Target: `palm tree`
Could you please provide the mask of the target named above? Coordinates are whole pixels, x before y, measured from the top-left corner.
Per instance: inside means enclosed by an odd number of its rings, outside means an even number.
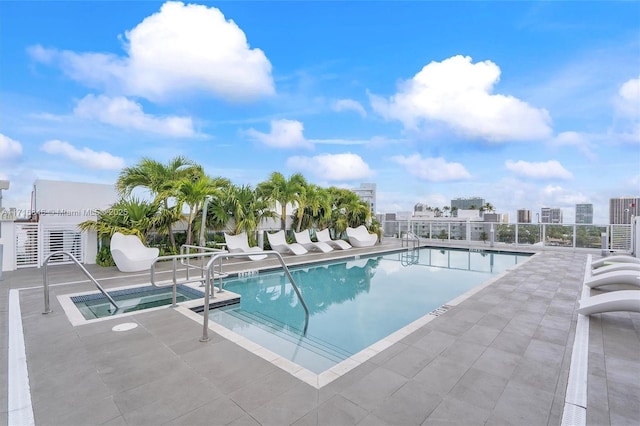
[[[187,225],[186,244],[190,245],[192,241],[193,222],[196,216],[203,206],[205,201],[208,196],[220,195],[222,188],[230,184],[229,180],[222,177],[212,178],[201,172],[200,176],[188,176],[175,183],[175,195],[179,205],[186,204],[189,209],[187,219]]]
[[[276,215],[269,207],[268,202],[258,197],[257,193],[250,185],[244,185],[240,186],[231,186],[225,193],[224,202],[228,209],[230,218],[232,218],[234,223],[233,233],[237,234],[244,231],[253,239],[255,232],[258,228],[263,218],[272,217]]]
[[[493,213],[495,210],[494,206],[490,203],[488,202],[487,201],[483,207],[482,206],[483,210],[484,211],[489,213]]]
[[[158,225],[160,217],[159,212],[159,204],[155,202],[150,202],[134,198],[129,199],[121,199],[109,208],[104,210],[97,210],[97,221],[89,220],[81,223],[77,226],[83,231],[97,231],[97,236],[99,241],[109,238],[115,233],[132,234],[136,235],[145,243],[151,231]]]
[[[279,172],[273,172],[270,176],[268,180],[263,182],[258,185],[257,190],[258,196],[264,200],[270,203],[273,208],[278,202],[281,207],[281,214],[280,214],[282,230],[286,230],[286,207],[288,203],[297,203],[303,187],[306,186],[306,181],[302,175],[298,173],[291,176],[287,179]]]
[[[325,218],[330,216],[331,204],[329,195],[327,191],[317,185],[309,184],[302,189],[297,201],[298,206],[295,212],[295,217],[297,224],[297,232],[300,232],[302,228],[310,228],[316,223],[320,222]]]
[[[331,187],[327,190],[331,198],[331,226],[334,229],[336,238],[340,238],[345,231],[347,227],[356,227],[368,223],[371,217],[371,213],[370,208],[367,203],[363,202],[355,193],[347,189]]]
[[[170,210],[169,199],[176,197],[176,182],[182,179],[195,176],[203,172],[201,167],[185,157],[179,156],[170,160],[166,165],[149,158],[143,158],[134,166],[125,168],[121,171],[116,184],[118,191],[124,196],[128,196],[135,188],[142,187],[150,191],[156,202],[160,202],[165,210],[163,223],[164,227],[160,229],[168,232],[171,248],[175,252],[176,246],[172,228],[172,224],[181,218],[181,209],[174,207]]]

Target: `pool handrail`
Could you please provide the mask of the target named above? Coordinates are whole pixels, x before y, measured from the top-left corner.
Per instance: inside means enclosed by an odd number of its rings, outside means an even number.
[[[170,255],[157,257],[151,264],[150,269],[150,282],[155,287],[163,287],[172,286],[172,307],[177,307],[177,285],[198,282],[204,282],[205,278],[203,272],[209,266],[198,267],[187,262],[192,258],[202,258],[204,263],[204,258],[214,256],[210,251],[214,251],[218,254],[227,254],[228,252],[218,249],[210,249],[207,251],[205,247],[189,246],[184,247],[203,249],[200,253],[184,253],[181,247],[181,254],[177,255]],[[169,283],[164,285],[156,281],[155,277],[156,263],[163,261],[172,261],[172,278]],[[222,279],[228,275],[222,272],[222,257],[219,257],[219,270],[213,272],[215,278],[220,278],[220,292],[222,289]],[[177,276],[178,266],[178,260],[180,260],[180,264],[186,267],[186,278],[182,280],[178,280]],[[190,278],[189,273],[190,268],[201,269],[201,276],[198,278]],[[187,263],[183,263],[186,258]]]
[[[200,340],[202,342],[208,342],[210,339],[208,335],[209,308],[209,304],[211,289],[211,278],[212,268],[218,258],[227,257],[248,257],[256,254],[256,252],[237,252],[235,253],[222,253],[214,255],[207,264],[205,284],[205,295],[203,317],[203,334]],[[260,254],[264,254],[268,256],[275,256],[278,260],[289,280],[305,312],[305,323],[302,335],[306,335],[309,318],[309,310],[296,283],[284,261],[282,255],[278,252],[272,250],[260,251]],[[222,291],[222,281],[220,278],[220,284],[219,291]]]
[[[74,255],[66,251],[55,251],[46,256],[43,262],[43,276],[44,298],[44,302],[45,308],[43,314],[51,313],[50,302],[48,269],[49,261],[54,255],[65,255],[69,257],[94,284],[98,289],[109,301],[117,310],[120,309],[116,302],[113,299],[98,282],[78,260]]]

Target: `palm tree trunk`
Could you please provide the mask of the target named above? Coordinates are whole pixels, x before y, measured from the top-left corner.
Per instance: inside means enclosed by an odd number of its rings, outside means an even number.
[[[168,225],[168,230],[170,245],[172,249],[173,253],[174,252],[176,251],[176,247],[175,238],[173,232],[172,224],[170,222]],[[168,202],[165,198],[164,202],[164,206],[168,211]]]

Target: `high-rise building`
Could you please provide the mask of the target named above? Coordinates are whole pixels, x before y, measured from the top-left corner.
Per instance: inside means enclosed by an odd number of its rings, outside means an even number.
[[[593,224],[593,204],[576,204],[575,215],[575,224]]]
[[[472,197],[468,198],[457,198],[451,200],[451,210],[454,211],[454,217],[456,210],[462,210],[479,209],[485,205],[485,199],[478,197]]]
[[[610,224],[631,224],[631,217],[640,215],[640,197],[627,196],[629,197],[610,198],[609,214],[610,218]]]
[[[541,209],[541,223],[563,223],[562,212],[561,208],[553,208],[545,207]]]
[[[517,222],[520,223],[531,223],[531,211],[527,209],[519,209],[517,212]]]
[[[370,207],[372,215],[376,214],[376,183],[361,183],[359,188],[352,189],[351,191],[358,195],[361,200],[367,203]]]

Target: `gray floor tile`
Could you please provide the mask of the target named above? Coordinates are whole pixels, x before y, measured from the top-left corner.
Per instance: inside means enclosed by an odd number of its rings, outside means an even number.
[[[430,393],[430,387],[426,384],[414,381],[408,382],[381,403],[372,413],[389,424],[400,425],[420,425],[427,417],[440,403],[442,398],[436,394]]]

